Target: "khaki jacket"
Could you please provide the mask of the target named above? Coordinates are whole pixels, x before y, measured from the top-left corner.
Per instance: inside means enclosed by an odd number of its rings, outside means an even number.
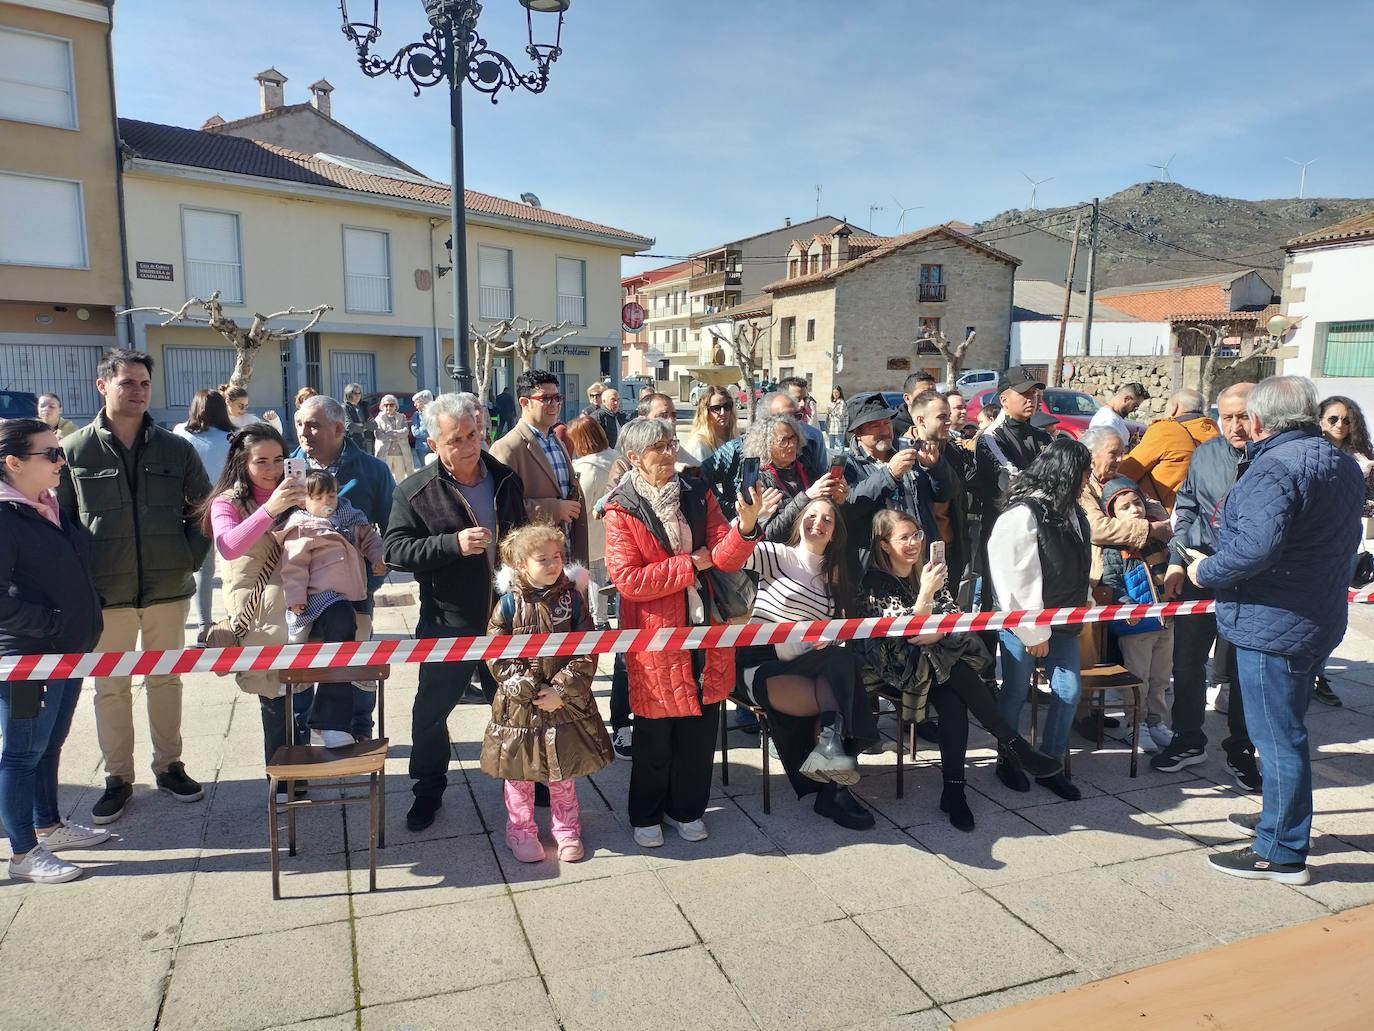
[[[490,454],[518,474],[523,487],[524,502],[528,519],[558,524],[554,506],[562,497],[559,481],[530,425],[522,419],[510,432],[492,444]],[[581,514],[572,523],[572,557],[576,562],[588,563],[588,503],[581,491],[570,455],[568,461],[571,482],[572,496],[566,500],[576,500],[582,504]]]
[[[280,549],[272,530],[267,530],[247,553],[238,559],[226,560],[217,555],[223,586],[223,599],[227,615],[231,620],[244,610],[261,570],[271,555]],[[286,598],[282,582],[282,563],[279,558],[276,567],[265,588],[263,600],[256,617],[241,642],[245,646],[283,645],[287,643]],[[282,694],[277,671],[249,671],[235,673],[237,685],[243,692],[273,698]],[[252,508],[246,508],[244,514],[251,514]]]

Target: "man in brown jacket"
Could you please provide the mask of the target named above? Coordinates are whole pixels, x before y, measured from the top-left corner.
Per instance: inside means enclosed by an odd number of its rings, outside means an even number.
[[[1170,397],[1164,418],[1151,424],[1139,442],[1121,462],[1119,474],[1139,483],[1146,498],[1153,498],[1171,512],[1179,488],[1186,477],[1193,452],[1198,445],[1218,436],[1220,432],[1215,422],[1204,414],[1206,402],[1200,391],[1185,387]]]
[[[520,409],[520,419],[512,430],[491,445],[490,454],[517,473],[523,485],[526,512],[529,519],[546,521],[563,528],[569,542],[571,558],[586,565],[588,559],[588,537],[587,514],[572,463],[572,458],[552,431],[558,421],[563,401],[557,377],[545,371],[527,370],[516,379],[516,392]]]

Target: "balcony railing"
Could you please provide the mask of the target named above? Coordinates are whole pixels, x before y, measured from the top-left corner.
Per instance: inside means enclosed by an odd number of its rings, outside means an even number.
[[[491,286],[480,286],[479,295],[479,318],[495,320],[508,319],[513,317],[513,289]]]
[[[207,298],[216,290],[220,290],[220,298],[224,303],[239,304],[243,303],[241,267],[239,263],[218,262],[187,259],[187,287],[191,296]]]
[[[946,286],[942,283],[923,283],[919,285],[919,300],[923,302],[944,302],[946,299]]]
[[[391,312],[390,293],[390,280],[388,276],[369,274],[350,273],[345,275],[345,305],[348,312],[387,313]]]
[[[577,326],[586,326],[586,300],[584,296],[576,295],[570,295],[559,293],[557,297],[557,321],[565,321]]]
[[[721,271],[708,272],[692,276],[689,281],[689,292],[696,293],[714,290],[721,290],[732,287],[740,287],[742,283],[742,272],[738,270],[719,270]]]

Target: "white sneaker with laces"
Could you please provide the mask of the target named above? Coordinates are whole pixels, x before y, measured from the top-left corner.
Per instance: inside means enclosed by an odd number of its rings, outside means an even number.
[[[636,844],[643,848],[655,848],[660,847],[664,844],[664,840],[661,826],[657,825],[633,828],[633,834]]]
[[[632,739],[633,735],[631,726],[625,726],[616,731],[612,741],[614,754],[617,759],[626,760],[632,759]]]
[[[665,822],[676,828],[682,838],[690,842],[696,842],[704,840],[710,835],[703,820],[699,819],[683,823],[665,816]]]
[[[355,743],[353,736],[347,732],[334,730],[318,730],[312,729],[310,733],[310,744],[313,746],[329,748],[341,748]]]
[[[101,828],[91,828],[75,823],[63,823],[49,833],[41,833],[37,834],[39,846],[51,852],[67,849],[82,849],[101,844],[110,838],[110,832]]]
[[[1149,737],[1153,739],[1157,749],[1162,749],[1167,748],[1172,741],[1174,736],[1173,732],[1166,724],[1161,723],[1157,724],[1149,724],[1146,728]]]
[[[26,880],[38,883],[62,883],[81,877],[84,870],[49,853],[41,844],[29,851],[22,861],[9,860],[8,870],[10,878],[16,880]]]

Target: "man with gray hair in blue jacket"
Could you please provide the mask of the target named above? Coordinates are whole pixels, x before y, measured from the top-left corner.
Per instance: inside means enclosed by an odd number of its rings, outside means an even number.
[[[1188,577],[1196,586],[1216,591],[1218,630],[1236,646],[1236,660],[1248,731],[1264,763],[1262,813],[1232,815],[1229,822],[1256,840],[1248,848],[1209,856],[1213,869],[1238,877],[1304,885],[1311,878],[1307,866],[1313,805],[1309,742],[1304,720],[1314,675],[1343,637],[1348,623],[1347,592],[1361,528],[1365,478],[1354,460],[1328,443],[1318,428],[1318,396],[1313,382],[1301,376],[1270,377],[1256,386],[1247,402],[1252,436],[1235,486],[1221,506],[1215,556],[1189,549]]]

